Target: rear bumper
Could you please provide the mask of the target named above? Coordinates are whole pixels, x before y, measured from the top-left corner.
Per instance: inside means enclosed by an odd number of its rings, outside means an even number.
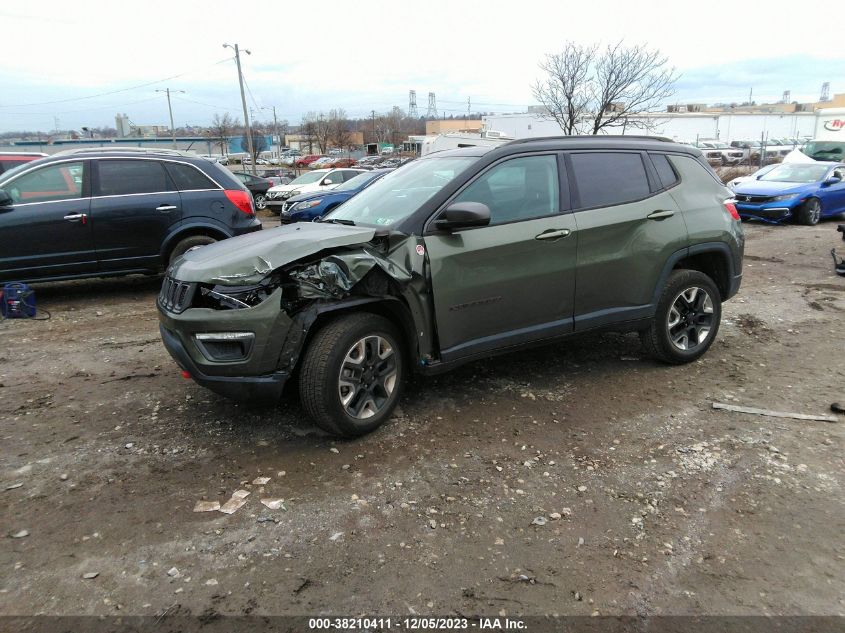
[[[248,224],[236,227],[232,230],[233,236],[236,236],[262,230],[262,225],[261,221],[257,218],[253,218]]]
[[[290,375],[285,372],[276,372],[271,374],[255,376],[220,376],[203,373],[188,353],[178,336],[160,323],[160,333],[165,347],[180,368],[187,372],[193,380],[202,386],[221,395],[237,400],[255,402],[274,402],[280,399],[284,386]]]

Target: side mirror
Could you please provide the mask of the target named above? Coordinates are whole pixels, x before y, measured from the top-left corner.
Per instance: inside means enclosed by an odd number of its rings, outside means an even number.
[[[0,211],[7,211],[13,209],[14,202],[11,196],[4,189],[0,189]]]
[[[822,182],[822,185],[828,187],[839,183],[843,180],[839,177],[835,176],[830,176]]]
[[[443,211],[435,222],[435,226],[438,230],[447,231],[463,228],[486,226],[490,223],[490,210],[488,206],[482,203],[476,202],[457,202],[450,205]]]

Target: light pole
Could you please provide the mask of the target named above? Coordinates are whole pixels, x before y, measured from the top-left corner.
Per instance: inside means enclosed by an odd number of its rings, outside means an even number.
[[[245,96],[244,88],[244,84],[240,60],[240,51],[238,43],[231,45],[223,43],[223,48],[232,48],[235,52],[235,57],[237,68],[240,88],[247,140],[248,150],[250,157],[251,172],[255,175],[256,171],[255,163],[256,161],[254,154],[251,130]],[[252,53],[247,49],[243,50],[249,55]]]
[[[162,92],[166,93],[168,105],[170,121],[171,137],[172,137],[173,149],[177,149],[177,145],[175,132],[173,115],[171,101],[170,97],[171,91],[169,88],[162,90],[157,88],[156,92]],[[185,93],[185,91],[181,90],[174,90],[171,92]]]

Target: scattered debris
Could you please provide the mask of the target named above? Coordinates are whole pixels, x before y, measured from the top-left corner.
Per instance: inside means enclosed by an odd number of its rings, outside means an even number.
[[[533,519],[532,523],[533,525],[542,526],[546,525],[547,521],[547,519],[546,518],[542,516],[538,516]]]
[[[193,509],[193,512],[205,512],[218,511],[221,507],[220,502],[215,500],[216,501],[197,501]]]
[[[329,537],[329,540],[333,541],[337,541],[339,539],[343,536],[343,532],[336,532]]]
[[[67,473],[62,473],[59,478],[62,481],[67,481],[69,476]]]
[[[835,413],[844,414],[845,414],[845,406],[842,405],[838,403],[832,403],[830,406],[830,410]]]
[[[219,584],[217,579],[215,579],[211,578],[213,579],[208,579],[205,583],[205,585],[211,586],[215,586]]]
[[[284,499],[280,498],[265,498],[260,500],[261,503],[268,508],[274,510],[281,509],[286,511],[286,507],[284,505]]]
[[[83,574],[82,578],[85,579],[93,579],[98,577],[99,576],[99,572],[88,572],[84,574]]]
[[[796,413],[782,412],[742,406],[713,402],[712,409],[732,411],[735,412],[759,415],[770,417],[787,418],[803,420],[810,420],[832,422],[836,422],[840,421],[836,417],[824,415],[811,415]]]
[[[246,503],[245,499],[252,493],[246,490],[236,490],[228,501],[219,508],[220,513],[232,514],[242,507]]]
[[[21,530],[11,535],[10,534],[11,538],[23,538],[28,536],[29,534],[28,530],[24,529]]]
[[[549,519],[554,520],[560,520],[562,517],[561,513],[556,512],[552,512],[549,516]]]
[[[252,482],[252,484],[257,485],[264,485],[268,483],[269,482],[271,478],[269,477],[256,477]]]
[[[333,447],[332,447],[328,450],[331,452],[335,454],[339,454],[339,450],[337,448]]]
[[[178,569],[175,567],[173,567],[167,571],[167,575],[171,577],[176,578],[180,577],[180,573]]]
[[[12,484],[8,486],[6,486],[5,490],[11,490],[19,488],[23,486],[23,485],[22,481],[18,483]]]
[[[579,537],[577,545],[577,547],[580,547],[585,545],[585,540],[583,537]]]
[[[564,507],[561,512],[564,518],[565,517],[571,517],[572,513],[572,509],[568,507]]]
[[[587,487],[585,485],[581,485],[576,489],[580,492],[585,492],[587,491]]]
[[[436,529],[437,527],[437,523],[435,519],[430,519],[429,522],[429,527],[432,529]]]

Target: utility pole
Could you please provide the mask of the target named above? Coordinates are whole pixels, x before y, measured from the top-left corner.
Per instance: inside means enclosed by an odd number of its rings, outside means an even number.
[[[235,52],[235,57],[237,68],[243,112],[244,116],[248,150],[250,157],[250,170],[254,176],[256,173],[256,158],[254,154],[252,136],[247,106],[245,96],[243,76],[241,67],[239,46],[236,42],[234,46],[224,43],[223,48],[232,48]],[[243,50],[250,56],[251,52],[247,49]]]
[[[376,132],[376,114],[375,110],[372,110],[371,115],[372,113],[373,130],[373,134],[374,142],[378,143],[378,140]]]
[[[172,137],[173,149],[177,149],[177,144],[175,132],[173,115],[170,96],[172,91],[168,88],[162,90],[157,88],[156,92],[162,92],[166,93],[169,112],[170,121],[171,137]],[[186,91],[180,90],[174,90],[173,92],[183,93]]]
[[[282,140],[279,134],[277,117],[276,112],[276,107],[272,106],[274,125],[274,134],[278,141],[278,145],[277,158],[280,158],[281,152]]]

